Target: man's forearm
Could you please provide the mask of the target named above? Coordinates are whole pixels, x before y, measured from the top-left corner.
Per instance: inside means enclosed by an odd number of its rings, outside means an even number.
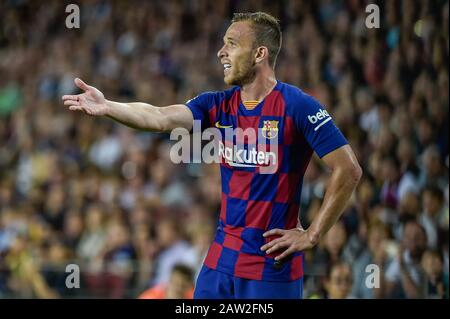
[[[166,131],[166,122],[164,114],[159,107],[156,107],[149,104],[137,102],[129,103],[121,103],[107,100],[106,103],[108,107],[108,112],[107,116],[121,123],[133,128],[158,132]]]
[[[321,208],[308,229],[309,240],[315,245],[325,233],[336,223],[346,206],[346,205],[357,185],[361,176],[361,171],[357,168],[351,168],[347,169],[341,168],[336,168],[333,172],[329,181]]]

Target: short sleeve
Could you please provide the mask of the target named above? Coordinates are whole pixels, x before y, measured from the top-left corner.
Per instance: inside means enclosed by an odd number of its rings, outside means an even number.
[[[311,147],[317,154],[320,158],[344,145],[349,143],[334,123],[330,115],[322,105],[313,97],[302,92],[300,96],[298,105],[295,106],[294,115],[294,121],[297,128],[304,136]]]
[[[215,94],[212,92],[205,92],[187,101],[185,104],[191,111],[193,115],[194,120],[198,120],[201,121],[202,129],[210,127],[209,110],[214,104],[214,98]]]

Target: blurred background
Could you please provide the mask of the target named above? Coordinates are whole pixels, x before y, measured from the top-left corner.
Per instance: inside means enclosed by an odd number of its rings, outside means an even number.
[[[68,111],[61,102],[61,95],[78,93],[72,82],[77,76],[100,89],[109,100],[140,101],[158,105],[182,103],[205,90],[224,90],[223,69],[215,55],[234,11],[267,11],[282,20],[283,44],[276,68],[277,79],[296,85],[320,100],[349,140],[364,170],[364,176],[341,220],[306,257],[304,291],[305,298],[448,298],[449,207],[448,156],[449,4],[448,0],[400,1],[323,0],[319,1],[210,1],[203,0],[109,1],[79,1],[81,20],[79,29],[66,29],[66,1],[0,0],[0,298],[191,298],[194,281],[214,233],[220,205],[220,180],[218,166],[198,164],[172,164],[169,158],[170,141],[168,135],[136,131],[107,119],[93,118]],[[303,226],[307,227],[319,208],[329,173],[314,156],[305,175],[300,215]],[[367,29],[365,6],[374,2],[380,6],[380,29]],[[69,264],[77,264],[81,272],[80,289],[67,289],[65,268]],[[370,289],[366,284],[368,264],[378,264],[380,288]]]

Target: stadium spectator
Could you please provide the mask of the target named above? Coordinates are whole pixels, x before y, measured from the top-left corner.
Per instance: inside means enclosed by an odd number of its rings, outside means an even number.
[[[429,186],[423,191],[422,195],[423,211],[419,218],[419,222],[424,228],[426,232],[428,240],[428,247],[435,250],[438,246],[438,241],[439,231],[442,229],[448,229],[448,210],[446,211],[443,205],[444,198],[442,190],[437,187]]]
[[[166,284],[159,284],[153,287],[146,290],[139,295],[139,299],[193,299],[193,286],[194,288],[193,274],[192,270],[188,266],[181,264],[175,264],[172,269],[169,280]]]
[[[326,299],[352,299],[355,297],[351,296],[352,286],[352,269],[349,264],[338,262],[340,263],[333,264],[329,273],[327,277],[325,286],[326,290]]]
[[[180,225],[174,218],[166,218],[159,223],[157,233],[158,242],[160,245],[160,251],[157,255],[155,261],[155,275],[153,285],[158,284],[164,284],[168,282],[172,268],[178,263],[189,264],[192,259],[190,252],[192,247],[181,235]]]
[[[398,250],[398,255],[396,259],[392,261],[386,270],[385,276],[386,286],[386,296],[389,298],[425,298],[426,294],[426,280],[424,272],[421,266],[421,259],[427,245],[427,240],[426,233],[422,226],[415,221],[410,221],[405,224],[402,241]]]
[[[355,298],[370,299],[383,297],[384,287],[384,272],[390,261],[387,251],[388,237],[387,227],[381,223],[376,223],[369,226],[367,248],[359,256],[353,265],[353,287],[352,294]],[[376,289],[367,286],[366,281],[368,273],[366,270],[367,266],[373,264],[378,267],[380,276],[377,280],[380,286]]]
[[[446,297],[446,289],[444,279],[443,260],[442,255],[438,251],[432,250],[427,250],[423,254],[421,263],[426,275],[427,281],[427,298],[441,299]]]

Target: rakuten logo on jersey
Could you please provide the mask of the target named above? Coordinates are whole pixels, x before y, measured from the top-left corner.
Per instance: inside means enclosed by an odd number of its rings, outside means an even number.
[[[231,166],[240,167],[255,167],[265,165],[277,165],[277,152],[268,152],[259,150],[255,147],[249,148],[248,150],[244,149],[239,149],[236,144],[232,147],[228,147],[224,145],[222,141],[219,141],[219,155],[226,160],[224,161]]]
[[[177,140],[178,142],[171,146],[170,157],[173,163],[199,163],[203,162],[208,164],[213,163],[228,164],[229,166],[241,168],[257,168],[255,171],[259,174],[273,174],[277,172],[280,166],[278,155],[278,122],[275,120],[268,120],[264,122],[265,128],[263,135],[263,128],[255,129],[251,127],[244,130],[241,128],[234,128],[228,123],[224,123],[216,122],[216,127],[212,127],[202,130],[201,120],[193,120],[193,127],[191,132],[182,127],[172,130],[170,137],[171,140]],[[225,141],[230,141],[230,145],[225,145]],[[261,140],[257,136],[264,136]]]
[[[320,122],[314,129],[314,131],[317,131],[320,127],[326,123],[331,120],[331,118],[329,114],[326,110],[320,109],[321,110],[314,115],[308,115],[308,119],[311,124],[315,124],[319,122]]]

